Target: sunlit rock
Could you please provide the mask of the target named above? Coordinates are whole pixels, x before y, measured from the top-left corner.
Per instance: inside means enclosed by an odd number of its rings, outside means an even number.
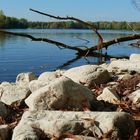
[[[5,82],[1,84],[0,87],[0,93],[1,97],[0,95],[0,100],[4,103],[8,105],[12,105],[16,103],[18,105],[22,104],[24,101],[24,99],[28,97],[31,92],[30,92],[29,88],[22,86],[17,85],[13,83],[11,83]]]
[[[108,87],[106,87],[105,89],[104,87],[103,93],[97,97],[97,100],[102,100],[106,101],[110,103],[114,103],[115,101],[119,101],[120,99],[116,92],[114,92],[116,91]]]
[[[84,66],[75,67],[68,70],[64,73],[64,77],[65,76],[71,79],[75,82],[82,84],[89,87],[91,86],[95,86],[97,84],[102,84],[108,82],[110,80],[110,76],[107,70],[97,65],[82,65]]]
[[[27,105],[28,105],[30,110],[41,110],[46,109],[57,110],[61,109],[76,110],[82,110],[85,108],[90,108],[90,102],[95,100],[93,93],[87,88],[81,85],[74,82],[70,79],[63,76],[62,76],[50,84],[37,90],[30,95],[25,101]]]
[[[33,138],[33,140],[38,140],[41,136],[42,135],[38,133],[34,133],[36,132],[36,130],[44,132],[50,138],[54,136],[58,138],[64,133],[67,132],[76,135],[84,134],[85,132],[89,132],[94,135],[96,133],[96,137],[100,137],[104,134],[110,132],[110,138],[113,139],[118,139],[123,140],[127,139],[133,134],[135,129],[135,125],[133,119],[129,114],[122,112],[85,112],[55,111],[50,111],[42,110],[44,111],[33,112],[29,112],[29,111],[24,113],[21,120],[19,124],[15,127],[12,140],[19,140],[20,138],[25,139],[29,139]]]

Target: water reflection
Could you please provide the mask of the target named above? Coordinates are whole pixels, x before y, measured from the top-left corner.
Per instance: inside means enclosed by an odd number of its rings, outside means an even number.
[[[4,47],[6,39],[6,35],[1,33],[0,34],[0,47]]]
[[[60,69],[66,69],[77,66],[85,64],[98,64],[104,62],[109,62],[110,58],[113,57],[121,57],[128,56],[132,53],[140,53],[140,49],[138,48],[132,48],[132,46],[128,46],[129,42],[127,42],[110,46],[107,52],[104,48],[102,54],[98,54],[97,52],[92,53],[82,57],[76,54],[75,51],[64,49],[61,50],[57,47],[53,45],[47,43],[41,42],[34,42],[29,39],[15,36],[0,34],[0,81],[14,81],[17,74],[21,72],[26,72],[31,71],[35,73],[37,75],[45,71],[51,71],[59,68]],[[47,37],[54,40],[66,43],[67,44],[76,46],[85,47],[85,46],[90,47],[97,43],[97,37],[92,31],[88,30],[36,30],[32,30],[28,29],[30,30],[9,30],[13,32],[27,33],[32,35],[36,37]],[[102,37],[103,35],[104,40],[109,40],[113,38],[126,35],[131,34],[131,32],[111,31],[101,31]]]

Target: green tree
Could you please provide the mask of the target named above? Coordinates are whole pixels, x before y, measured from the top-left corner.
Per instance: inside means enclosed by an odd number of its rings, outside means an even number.
[[[1,9],[0,12],[0,28],[4,28],[5,26],[5,22],[6,16],[5,16],[3,11]]]

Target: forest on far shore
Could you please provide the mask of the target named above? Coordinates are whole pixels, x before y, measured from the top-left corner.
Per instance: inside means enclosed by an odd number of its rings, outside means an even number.
[[[23,18],[19,19],[14,17],[10,17],[5,15],[1,9],[0,11],[0,29],[25,29],[29,28],[38,29],[88,29],[88,27],[84,25],[77,22],[71,21],[64,22],[66,21],[58,22],[43,22],[35,21],[37,22],[29,21],[28,20]],[[93,22],[89,21],[90,24],[94,24],[95,25],[97,29],[103,29],[110,30],[108,29],[117,30],[140,30],[140,22],[136,22],[118,21],[103,21]]]

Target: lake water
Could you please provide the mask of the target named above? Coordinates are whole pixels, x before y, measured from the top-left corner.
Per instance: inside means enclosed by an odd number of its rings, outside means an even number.
[[[59,68],[67,69],[75,66],[79,66],[83,64],[92,63],[90,64],[95,64],[98,62],[98,58],[94,56],[86,57],[88,58],[83,57],[79,59],[76,55],[75,51],[65,49],[61,49],[53,45],[47,43],[41,42],[34,42],[29,39],[23,37],[19,37],[10,35],[4,35],[0,34],[0,82],[3,81],[15,81],[15,78],[18,73],[31,71],[37,75],[45,71],[51,71],[56,69]],[[37,29],[28,29],[26,30],[9,30],[9,31],[32,34],[30,35],[37,37],[45,37],[59,41],[60,41],[73,46],[77,46],[84,47],[85,45],[89,47],[92,46],[97,43],[97,39],[96,35],[91,32],[93,31],[87,30],[65,30],[47,29],[43,30]],[[110,46],[107,51],[108,55],[119,56],[128,56],[132,53],[140,53],[140,49],[139,48],[135,48],[129,45],[130,42],[124,42],[126,43],[122,43]],[[108,40],[116,37],[125,36],[129,34],[133,34],[133,32],[127,31],[100,30],[100,32],[105,40]],[[84,41],[83,39],[89,40],[89,42]],[[104,50],[103,51],[104,54],[106,51]],[[106,61],[109,62],[109,60]]]

